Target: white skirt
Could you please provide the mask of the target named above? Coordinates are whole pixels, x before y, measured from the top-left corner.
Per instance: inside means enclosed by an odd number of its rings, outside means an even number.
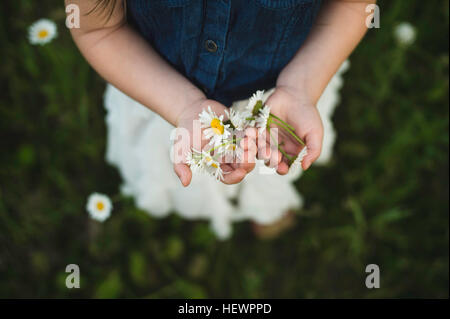
[[[137,207],[156,217],[165,217],[172,211],[187,219],[205,219],[210,221],[212,229],[219,239],[226,239],[231,235],[233,222],[244,220],[251,220],[261,224],[269,224],[281,219],[289,209],[298,209],[302,207],[303,201],[302,197],[294,187],[292,182],[301,176],[300,167],[284,176],[274,174],[273,170],[264,166],[261,161],[257,161],[256,167],[241,183],[234,185],[225,185],[208,176],[194,175],[190,185],[185,189],[173,171],[173,166],[170,160],[170,133],[173,127],[158,115],[129,97],[111,85],[107,85],[105,96],[107,135],[107,145],[106,158],[107,162],[117,167],[123,179],[121,190],[124,194],[134,197]],[[315,164],[326,164],[331,157],[336,136],[331,119],[335,108],[339,101],[339,91],[343,82],[342,75],[350,64],[346,61],[332,79],[320,99],[317,106],[322,118],[324,129],[323,149],[320,157]],[[237,101],[231,106],[238,108],[246,105],[248,101]],[[271,95],[269,90],[264,97]]]

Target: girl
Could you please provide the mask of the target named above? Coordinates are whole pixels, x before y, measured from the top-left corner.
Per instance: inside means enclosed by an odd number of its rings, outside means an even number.
[[[299,173],[289,173],[288,161],[280,153],[274,154],[278,176],[264,174],[264,161],[267,156],[250,146],[251,137],[246,137],[244,159],[259,155],[258,168],[242,181],[256,166],[251,161],[229,166],[221,185],[206,175],[193,177],[188,165],[176,163],[173,168],[181,183],[177,182],[169,163],[169,136],[171,127],[185,128],[192,134],[194,121],[202,110],[210,106],[217,114],[223,114],[227,107],[239,108],[252,93],[260,89],[270,90],[264,96],[273,113],[294,127],[297,134],[305,141],[308,152],[301,165],[305,171],[321,155],[324,129],[320,113],[324,116],[326,153],[322,161],[328,157],[333,141],[332,129],[329,121],[336,99],[326,97],[335,94],[339,86],[339,74],[332,82],[319,103],[320,114],[316,106],[330,80],[366,32],[366,6],[373,1],[335,0],[126,0],[66,0],[66,4],[77,4],[81,10],[81,28],[71,30],[74,40],[87,60],[109,83],[105,97],[108,131],[107,160],[119,167],[124,180],[123,191],[135,197],[138,206],[156,216],[163,216],[174,210],[187,218],[209,218],[214,230],[221,239],[230,235],[232,221],[250,219],[260,224],[270,224],[281,218],[288,209],[301,207],[301,198],[290,183]],[[288,155],[296,156],[302,148],[295,140],[280,136]]]

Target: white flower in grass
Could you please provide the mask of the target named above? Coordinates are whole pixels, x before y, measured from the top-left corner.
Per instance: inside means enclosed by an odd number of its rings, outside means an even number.
[[[224,125],[223,120],[223,115],[217,116],[215,112],[212,111],[210,106],[208,106],[208,110],[203,110],[199,115],[201,123],[201,127],[205,129],[203,132],[206,138],[210,139],[210,145],[214,145],[216,146],[223,143],[223,139],[224,140],[229,137],[231,133],[228,130],[230,126],[229,124]]]
[[[36,45],[42,45],[46,44],[50,42],[57,37],[57,28],[56,24],[52,21],[47,19],[42,19],[37,21],[30,26],[28,30],[28,35],[30,43]]]
[[[415,41],[416,37],[416,30],[414,26],[407,22],[403,22],[396,26],[394,32],[395,37],[397,41],[400,45],[410,45]]]
[[[270,107],[266,105],[262,108],[261,108],[257,116],[256,117],[256,126],[258,129],[261,134],[266,128],[268,123],[268,121],[270,114]]]
[[[264,103],[263,98],[264,90],[258,90],[257,92],[253,94],[251,98],[249,100],[246,110],[251,113],[254,114],[255,107],[258,103],[261,108]]]
[[[86,206],[86,210],[89,212],[90,217],[98,221],[102,222],[109,218],[111,213],[112,207],[113,209],[112,203],[109,197],[105,195],[97,193],[94,193],[89,196]]]

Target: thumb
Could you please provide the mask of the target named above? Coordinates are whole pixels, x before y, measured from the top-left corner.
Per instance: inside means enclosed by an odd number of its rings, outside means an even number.
[[[183,186],[187,187],[190,183],[192,178],[192,173],[188,165],[187,165],[183,163],[177,163],[179,164],[174,164],[174,170],[176,174],[179,178]]]
[[[317,160],[321,153],[322,147],[323,133],[321,132],[311,132],[310,134],[306,135],[305,140],[306,145],[307,149],[307,154],[304,158],[302,162],[302,167],[305,171],[306,170],[310,167],[313,162]]]

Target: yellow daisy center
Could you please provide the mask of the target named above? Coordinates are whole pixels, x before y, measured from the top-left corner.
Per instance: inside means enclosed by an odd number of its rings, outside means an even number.
[[[99,211],[102,211],[103,210],[105,206],[104,203],[100,202],[97,202],[96,206]]]
[[[218,168],[218,165],[216,163],[212,163],[211,166],[215,168]]]
[[[38,32],[38,37],[41,39],[46,38],[49,34],[50,33],[46,30],[42,30]]]
[[[221,135],[224,133],[224,127],[219,119],[215,118],[210,122],[211,127],[216,134]]]

